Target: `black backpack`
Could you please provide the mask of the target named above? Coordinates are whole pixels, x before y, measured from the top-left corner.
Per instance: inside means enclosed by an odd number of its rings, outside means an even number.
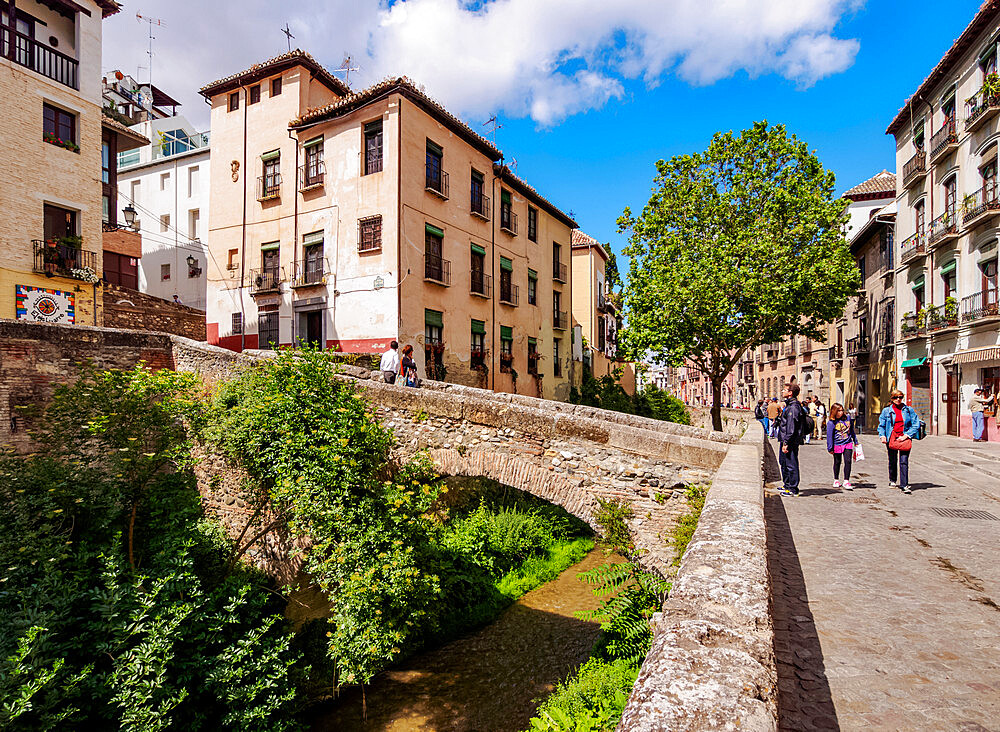
[[[803,435],[811,435],[815,429],[815,421],[809,413],[807,408],[803,407],[802,408],[804,427],[804,431]]]

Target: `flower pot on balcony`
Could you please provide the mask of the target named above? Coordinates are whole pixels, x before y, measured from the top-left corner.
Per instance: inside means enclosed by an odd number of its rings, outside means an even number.
[[[436,354],[443,354],[445,350],[445,343],[434,343],[431,347],[432,352]]]

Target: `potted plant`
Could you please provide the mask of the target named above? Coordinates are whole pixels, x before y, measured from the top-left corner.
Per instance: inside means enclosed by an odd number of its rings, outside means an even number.
[[[998,97],[1000,97],[1000,76],[995,71],[985,76],[979,93],[982,97],[982,105],[992,104],[996,103]]]
[[[445,344],[442,342],[434,342],[431,347],[432,352],[436,354],[443,354],[445,350]]]
[[[945,316],[949,323],[953,325],[957,323],[958,315],[958,300],[954,297],[950,296],[945,299]]]
[[[976,196],[972,194],[968,194],[963,197],[961,208],[961,214],[966,215],[976,207]]]

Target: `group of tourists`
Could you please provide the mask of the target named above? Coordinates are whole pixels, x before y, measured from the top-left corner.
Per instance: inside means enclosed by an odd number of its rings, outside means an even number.
[[[811,397],[799,402],[800,387],[793,382],[783,387],[783,405],[775,399],[758,401],[754,414],[764,428],[765,434],[777,440],[780,448],[778,457],[782,476],[781,495],[800,496],[799,448],[825,432],[827,452],[833,457],[833,487],[850,491],[854,489],[851,479],[853,461],[864,459],[862,447],[856,431],[856,415],[839,403],[832,404],[828,411],[818,398]],[[890,404],[880,413],[878,433],[887,450],[889,486],[910,495],[909,457],[913,441],[923,437],[924,425],[914,409],[906,404],[902,391],[894,390],[890,396]]]
[[[413,347],[408,344],[402,348],[402,358],[400,358],[399,345],[397,341],[392,340],[389,349],[382,354],[379,368],[382,373],[384,383],[395,384],[397,377],[401,377],[405,386],[416,388],[420,386],[420,380],[417,375],[416,363],[413,358]]]

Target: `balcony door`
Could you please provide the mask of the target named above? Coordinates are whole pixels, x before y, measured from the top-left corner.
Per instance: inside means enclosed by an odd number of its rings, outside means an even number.
[[[995,315],[997,313],[998,297],[998,259],[993,259],[982,264],[981,268],[982,276],[982,306],[986,308],[988,313]]]
[[[956,176],[952,176],[944,185],[945,203],[945,211],[948,217],[947,221],[949,225],[954,223],[957,204],[957,187]]]
[[[67,236],[73,236],[77,234],[77,212],[52,205],[45,204],[43,211],[44,222],[43,220],[44,235],[45,241],[59,240]]]
[[[946,393],[945,397],[946,405],[946,422],[948,435],[958,436],[959,414],[959,402],[958,379],[957,370],[948,368],[946,376]]]

